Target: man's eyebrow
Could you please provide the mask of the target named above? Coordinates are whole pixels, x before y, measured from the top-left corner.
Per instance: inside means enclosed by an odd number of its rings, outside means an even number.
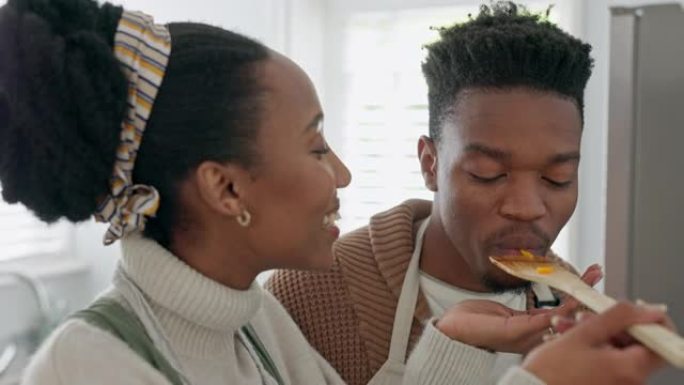
[[[474,153],[478,153],[494,159],[500,161],[504,161],[509,160],[512,156],[511,154],[505,151],[495,148],[484,145],[480,143],[473,143],[467,145],[464,150],[465,152]]]
[[[580,159],[580,153],[577,151],[573,151],[571,152],[559,154],[552,156],[549,160],[549,164],[558,164],[571,162],[576,161],[578,162]]]

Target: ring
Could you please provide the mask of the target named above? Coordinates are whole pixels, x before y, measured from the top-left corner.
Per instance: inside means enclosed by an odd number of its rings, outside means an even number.
[[[544,342],[549,341],[555,338],[559,334],[552,328],[554,327],[548,327],[547,330],[547,332],[543,334],[542,339]]]

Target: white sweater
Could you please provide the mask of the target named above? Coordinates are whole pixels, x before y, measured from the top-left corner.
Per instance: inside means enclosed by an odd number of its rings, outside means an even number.
[[[123,242],[123,258],[120,265],[145,294],[191,385],[236,384],[262,385],[262,379],[255,362],[238,338],[238,329],[250,322],[276,365],[286,384],[344,384],[338,374],[307,342],[297,326],[277,300],[255,283],[247,291],[238,291],[219,284],[201,275],[153,241],[136,236],[129,236]],[[24,384],[37,385],[104,385],[125,384],[170,385],[166,378],[142,359],[118,338],[83,321],[71,319],[58,328],[35,355],[25,373]],[[495,355],[452,341],[429,324],[422,338],[416,347],[407,367],[406,384],[482,384],[494,363]],[[518,368],[510,371],[500,385],[544,385],[540,381]],[[115,289],[107,295],[118,296]]]

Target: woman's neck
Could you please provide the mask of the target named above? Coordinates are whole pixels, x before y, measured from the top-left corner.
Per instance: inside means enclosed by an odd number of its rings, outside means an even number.
[[[179,231],[174,234],[170,247],[171,252],[188,265],[203,275],[225,286],[238,290],[247,290],[262,270],[254,266],[254,262],[258,260],[248,248],[240,247],[240,241],[223,232],[219,233],[215,230],[191,232]]]

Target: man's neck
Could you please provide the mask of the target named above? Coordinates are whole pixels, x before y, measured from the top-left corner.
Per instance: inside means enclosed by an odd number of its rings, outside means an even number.
[[[433,214],[429,219],[430,222],[426,230],[422,250],[420,261],[420,270],[443,282],[462,289],[477,292],[491,292],[472,272],[469,266],[461,255],[448,238],[441,223],[440,217],[436,216],[433,209]]]

